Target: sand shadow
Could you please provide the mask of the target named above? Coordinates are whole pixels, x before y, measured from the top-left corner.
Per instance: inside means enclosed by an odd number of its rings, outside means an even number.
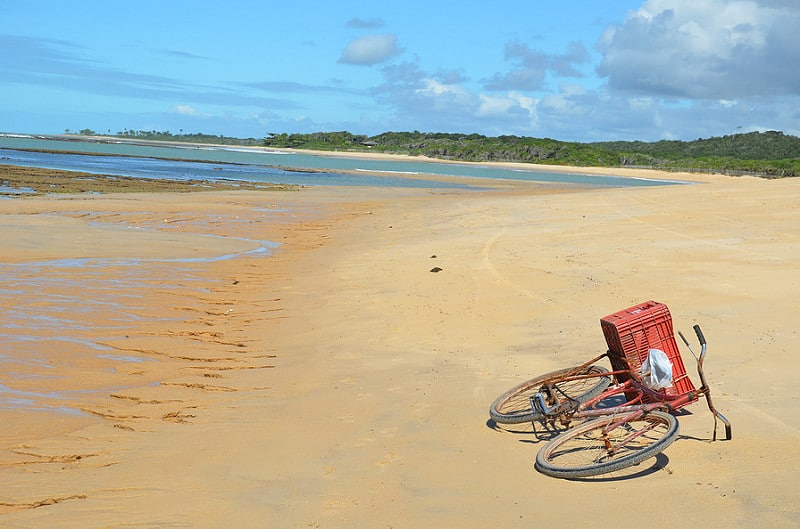
[[[562,478],[568,481],[597,483],[626,481],[645,477],[665,469],[669,462],[668,456],[663,453],[659,453],[653,458],[647,460],[643,463],[611,473],[594,476],[575,478]],[[650,463],[647,467],[641,468],[645,463]]]
[[[548,441],[566,430],[566,428],[552,428],[537,422],[527,422],[516,424],[498,424],[493,419],[489,419],[486,423],[487,427],[495,431],[509,433],[527,437],[519,441],[525,443],[536,443]]]
[[[582,482],[615,482],[626,481],[645,477],[665,469],[669,462],[669,457],[665,453],[660,453],[637,465],[611,473],[607,473],[596,476],[569,478],[563,478],[569,481]],[[535,421],[516,424],[499,424],[492,419],[486,421],[487,427],[498,432],[507,432],[521,436],[519,443],[534,444],[546,443],[568,429],[569,427],[557,428]],[[689,411],[683,410],[675,415],[692,415]],[[703,441],[707,440],[686,436],[679,436],[683,438]],[[609,406],[614,406],[614,403],[608,403]]]

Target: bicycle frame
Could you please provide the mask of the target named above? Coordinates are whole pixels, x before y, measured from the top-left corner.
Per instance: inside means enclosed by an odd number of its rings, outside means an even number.
[[[668,396],[661,392],[653,390],[641,381],[640,375],[631,369],[617,370],[602,374],[577,375],[573,377],[561,378],[560,382],[594,378],[611,375],[618,380],[623,377],[624,381],[611,386],[598,396],[582,404],[568,398],[565,402],[559,400],[557,390],[546,380],[542,387],[556,403],[551,406],[547,405],[541,390],[530,397],[530,406],[544,417],[539,421],[552,425],[557,421],[567,428],[573,419],[586,419],[595,417],[624,415],[622,419],[617,420],[610,424],[606,431],[610,431],[618,426],[655,410],[673,412],[698,400],[701,395],[705,396],[708,407],[714,417],[714,425],[713,440],[716,441],[718,420],[725,424],[726,440],[732,439],[731,423],[713,405],[703,366],[707,345],[700,327],[695,324],[694,329],[701,346],[701,354],[697,356],[682,333],[678,333],[696,360],[702,387],[698,389],[674,396]],[[606,407],[598,407],[603,401],[622,394],[626,395],[626,404]],[[577,367],[576,371],[589,366],[613,353],[609,351],[590,360],[582,365]]]

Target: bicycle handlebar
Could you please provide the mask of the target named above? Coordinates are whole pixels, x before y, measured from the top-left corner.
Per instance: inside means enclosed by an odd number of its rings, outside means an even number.
[[[695,324],[693,327],[694,330],[701,345],[701,346],[705,346],[706,345],[706,341],[699,325]]]
[[[717,420],[722,421],[725,427],[726,435],[726,440],[732,439],[731,425],[730,421],[716,409],[712,401],[709,388],[705,378],[703,367],[703,363],[706,351],[707,343],[700,326],[696,324],[693,328],[701,345],[701,351],[699,357],[695,356],[697,362],[697,366],[702,385],[701,389],[704,393],[709,409],[714,416],[714,423],[713,440],[717,439]],[[680,332],[679,334],[694,356],[694,352],[686,339]]]

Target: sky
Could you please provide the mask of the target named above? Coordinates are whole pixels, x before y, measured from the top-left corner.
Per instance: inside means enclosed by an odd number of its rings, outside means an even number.
[[[800,137],[800,0],[591,0],[478,2],[471,0],[373,2],[342,0],[335,2],[164,0],[111,1],[1,0],[0,5],[0,132],[53,134],[86,129],[112,134],[128,129],[260,138],[273,133],[302,133],[343,130],[372,136],[389,130],[527,136],[581,142],[623,140],[688,140],[754,131],[777,130]]]

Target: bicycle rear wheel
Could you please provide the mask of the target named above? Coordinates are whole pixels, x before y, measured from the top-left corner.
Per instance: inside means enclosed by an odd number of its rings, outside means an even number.
[[[666,449],[678,437],[678,421],[673,415],[659,411],[653,411],[626,422],[606,432],[607,428],[617,421],[619,417],[607,416],[592,420],[565,431],[542,447],[536,458],[536,469],[549,476],[568,479],[593,476],[623,469],[640,463]]]
[[[544,414],[531,408],[530,397],[542,391],[546,383],[553,391],[545,391],[543,395],[548,406],[554,406],[557,402],[570,403],[583,403],[601,394],[611,384],[611,377],[605,374],[609,371],[601,366],[593,365],[588,367],[562,369],[542,375],[526,381],[510,389],[498,397],[491,405],[489,411],[490,416],[496,423],[507,424],[516,424],[538,420],[544,418]],[[586,376],[590,377],[573,380],[574,377]]]

